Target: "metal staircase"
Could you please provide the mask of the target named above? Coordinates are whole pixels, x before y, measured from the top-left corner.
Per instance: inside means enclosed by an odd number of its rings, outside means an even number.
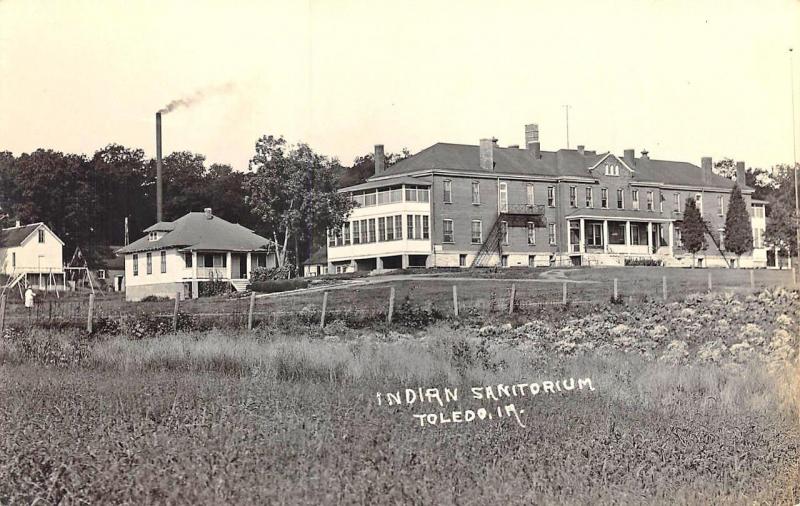
[[[500,264],[503,252],[503,228],[502,223],[505,222],[508,228],[517,228],[521,227],[526,228],[528,222],[534,222],[536,227],[542,227],[546,226],[546,221],[544,215],[544,205],[535,205],[519,204],[517,205],[508,205],[507,209],[500,212],[482,245],[472,263],[470,267],[490,267],[489,261],[497,254],[497,261],[496,266]]]

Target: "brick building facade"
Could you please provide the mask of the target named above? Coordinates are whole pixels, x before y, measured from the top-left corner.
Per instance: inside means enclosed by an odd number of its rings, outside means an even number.
[[[724,220],[734,182],[711,172],[712,159],[703,157],[700,166],[684,162],[651,159],[646,151],[636,158],[633,150],[625,150],[623,156],[586,150],[582,145],[573,150],[541,151],[537,126],[526,126],[526,148],[498,146],[496,140],[483,139],[478,146],[438,143],[385,170],[382,146],[376,146],[376,173],[365,183],[340,190],[351,194],[357,204],[344,228],[329,234],[328,247],[329,272],[417,266],[465,266],[625,265],[626,260],[658,260],[669,266],[689,266],[693,258],[681,247],[680,232],[686,199],[695,198],[707,224],[707,249],[696,256],[698,265],[732,265],[736,257],[724,253]],[[744,184],[744,163],[737,162],[737,179],[753,219],[755,247],[753,253],[740,258],[741,266],[766,266],[766,251],[760,241],[763,232],[763,202],[751,200],[753,190]]]

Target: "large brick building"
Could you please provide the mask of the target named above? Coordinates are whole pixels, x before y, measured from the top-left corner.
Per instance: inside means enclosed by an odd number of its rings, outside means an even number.
[[[698,265],[732,265],[736,256],[724,253],[723,239],[725,215],[734,181],[712,173],[712,158],[702,158],[700,166],[684,162],[651,159],[644,150],[638,158],[630,148],[621,156],[578,148],[541,151],[536,124],[526,126],[526,147],[499,147],[496,140],[482,139],[479,145],[437,143],[387,169],[382,146],[375,146],[376,173],[364,183],[340,190],[351,194],[356,204],[347,224],[328,238],[328,272],[418,266],[465,266],[623,265],[638,260],[659,260],[669,266],[689,266],[693,258],[682,247],[680,231],[686,198],[695,198],[707,224],[707,249],[696,256]],[[766,266],[766,253],[762,241],[764,229],[764,202],[751,199],[753,190],[744,184],[744,162],[737,162],[737,179],[751,214],[754,233],[754,252],[741,258],[741,266]]]

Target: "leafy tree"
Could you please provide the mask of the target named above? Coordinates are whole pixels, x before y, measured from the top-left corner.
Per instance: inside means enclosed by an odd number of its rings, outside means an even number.
[[[725,221],[725,234],[724,243],[725,249],[732,252],[737,255],[737,260],[743,254],[752,250],[753,244],[752,226],[746,204],[743,198],[738,184],[736,184],[732,191]]]
[[[689,197],[686,201],[683,219],[683,224],[681,232],[681,238],[684,246],[692,255],[692,268],[695,264],[695,256],[698,251],[705,250],[707,246],[705,236],[705,227],[700,212],[697,207],[694,198]]]
[[[797,221],[794,196],[794,174],[791,166],[785,165],[779,165],[773,168],[773,176],[775,180],[775,189],[766,197],[769,203],[768,207],[767,224],[765,235],[765,244],[775,247],[787,255],[795,256],[798,254],[796,240]]]
[[[356,157],[351,168],[343,168],[338,177],[340,187],[347,187],[365,182],[369,177],[373,176],[375,171],[374,158],[374,153],[369,153],[362,156]],[[411,156],[410,152],[407,148],[403,148],[400,153],[390,153],[385,156],[385,162],[387,168]]]
[[[341,226],[351,210],[353,203],[345,194],[338,193],[338,184],[335,177],[336,161],[317,154],[305,143],[289,147],[283,137],[262,136],[256,143],[256,152],[249,165],[249,173],[244,183],[246,196],[254,214],[264,223],[274,240],[279,266],[283,267],[286,262],[289,240],[293,239],[296,264],[299,268],[299,246],[301,239],[310,243],[315,234],[323,234],[327,228],[335,229]]]
[[[737,173],[736,172],[736,165],[734,160],[730,158],[724,158],[714,163],[712,171],[716,174],[729,179],[736,180]]]
[[[0,228],[4,228],[13,225],[17,199],[16,190],[14,170],[14,164],[15,160],[13,154],[9,152],[0,152]]]

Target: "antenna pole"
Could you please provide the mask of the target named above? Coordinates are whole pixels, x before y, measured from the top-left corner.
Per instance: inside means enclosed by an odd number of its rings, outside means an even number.
[[[798,172],[800,169],[797,162],[796,147],[796,129],[795,110],[793,74],[793,49],[789,47],[791,96],[792,112],[792,133],[793,161],[795,204],[795,213],[796,243],[798,255],[800,259],[800,199],[798,187]],[[800,277],[800,269],[795,269],[796,274]],[[789,247],[789,257],[791,257],[791,250]]]
[[[564,105],[566,116],[566,146],[568,150],[570,148],[569,135],[569,111],[570,105]]]

